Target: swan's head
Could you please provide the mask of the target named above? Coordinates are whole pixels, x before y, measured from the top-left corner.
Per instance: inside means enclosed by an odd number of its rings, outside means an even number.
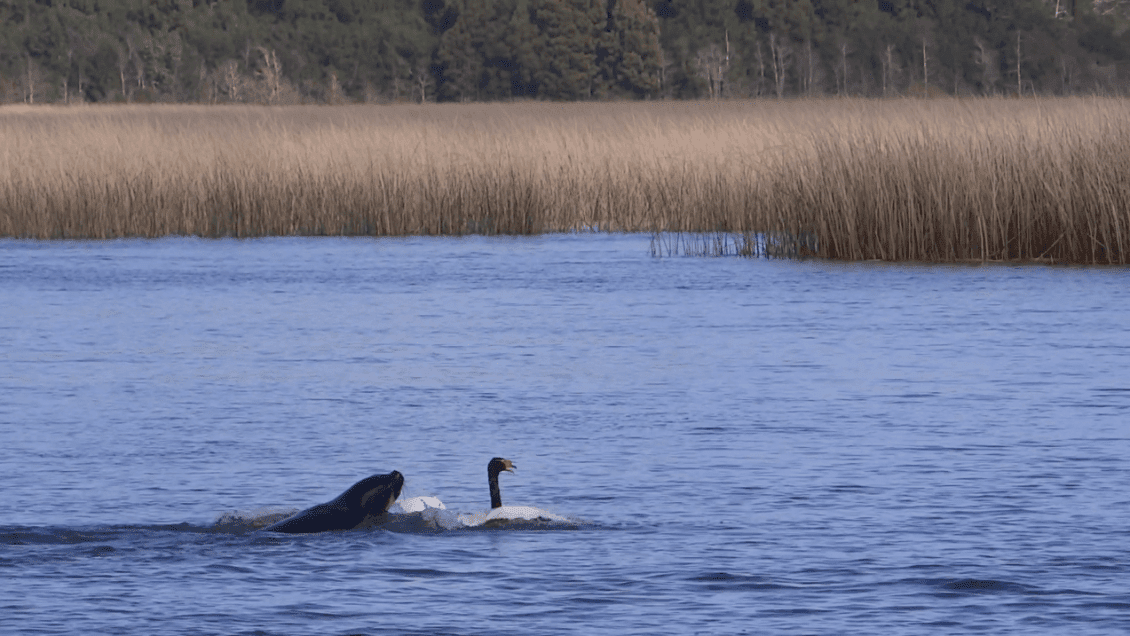
[[[493,475],[497,475],[503,471],[514,473],[516,468],[511,461],[506,459],[495,457],[488,463],[488,474]]]

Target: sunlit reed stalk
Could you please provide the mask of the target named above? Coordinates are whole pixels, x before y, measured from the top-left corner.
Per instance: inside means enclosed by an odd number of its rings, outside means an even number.
[[[269,108],[188,106],[5,107],[0,112],[0,236],[52,239],[168,236],[524,234],[594,230],[653,232],[653,252],[929,261],[1004,260],[1126,264],[1130,250],[1130,103],[1120,99],[1070,98],[1041,100],[840,100],[554,104],[542,103]]]

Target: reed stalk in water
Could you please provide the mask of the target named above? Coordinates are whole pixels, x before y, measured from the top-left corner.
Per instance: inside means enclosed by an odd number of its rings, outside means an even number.
[[[0,108],[0,236],[46,238],[311,235],[522,234],[592,230],[654,232],[657,253],[705,253],[924,261],[1015,260],[1125,264],[1130,254],[1130,103],[1118,99],[1068,98],[1043,100],[841,100],[553,104],[547,103],[317,107],[186,106],[16,107]]]

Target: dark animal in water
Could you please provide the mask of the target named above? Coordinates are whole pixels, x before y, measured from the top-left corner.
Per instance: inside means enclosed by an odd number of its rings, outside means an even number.
[[[386,519],[388,509],[395,501],[403,488],[404,480],[402,473],[395,471],[385,475],[373,475],[358,482],[332,501],[314,506],[267,527],[268,531],[291,533],[313,533],[337,530],[350,530],[370,527]]]

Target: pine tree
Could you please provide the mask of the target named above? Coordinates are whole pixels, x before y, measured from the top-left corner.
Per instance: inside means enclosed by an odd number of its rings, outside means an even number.
[[[607,14],[603,0],[532,0],[532,22],[539,32],[534,48],[541,63],[534,72],[538,95],[555,99],[588,99],[592,97],[598,70],[597,50],[605,32]]]
[[[660,89],[659,78],[662,60],[662,52],[659,43],[659,24],[655,13],[640,0],[614,0],[609,25],[612,47],[609,53],[612,63],[608,65],[612,82],[620,90],[641,98],[655,93]]]
[[[442,95],[448,99],[500,99],[527,94],[532,81],[528,70],[536,62],[532,46],[537,37],[537,32],[531,24],[527,5],[522,1],[512,3],[505,0],[457,0],[455,7],[457,14],[453,26],[442,34],[437,53],[437,59],[442,70]]]
[[[500,19],[499,24],[504,25],[505,31],[495,38],[500,49],[506,49],[507,58],[496,57],[492,59],[492,64],[498,69],[497,76],[499,81],[506,79],[509,96],[531,96],[537,94],[537,83],[534,72],[542,65],[537,51],[538,31],[532,22],[532,10],[528,0],[517,0],[509,20]]]
[[[461,101],[480,98],[479,89],[483,74],[485,23],[489,16],[486,10],[487,0],[459,0],[455,5],[458,15],[453,27],[443,33],[437,53],[437,58],[442,68],[445,93]]]

